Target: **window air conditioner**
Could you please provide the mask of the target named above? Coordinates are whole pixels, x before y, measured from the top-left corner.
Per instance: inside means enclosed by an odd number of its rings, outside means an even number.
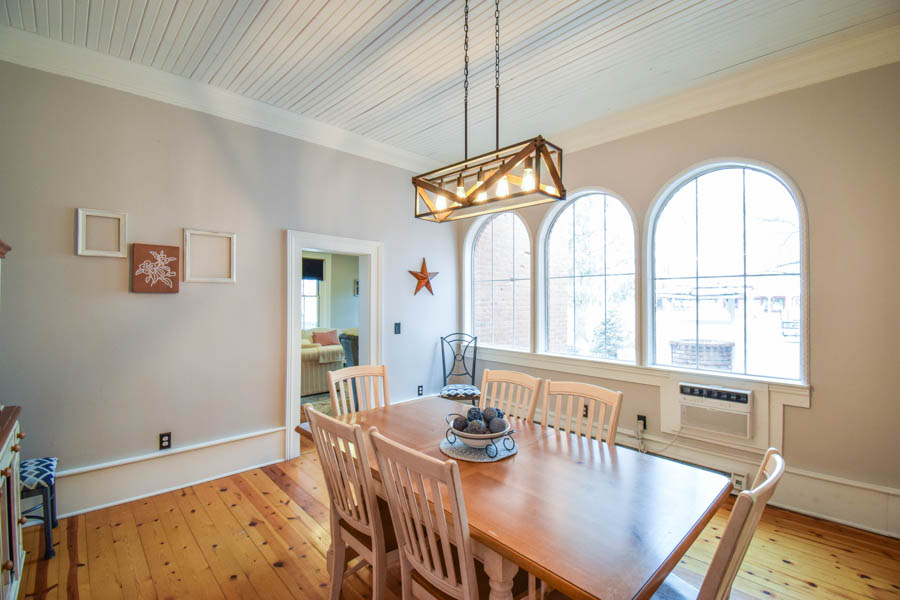
[[[752,439],[752,414],[753,394],[751,390],[743,390],[681,382],[679,386],[679,399],[681,422],[681,429],[686,432],[692,431],[697,433],[715,436],[727,436],[748,440]]]

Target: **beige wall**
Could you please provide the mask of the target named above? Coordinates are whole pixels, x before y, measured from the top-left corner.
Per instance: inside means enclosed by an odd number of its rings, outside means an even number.
[[[331,327],[345,329],[359,326],[359,296],[353,296],[354,280],[359,280],[359,257],[334,254],[332,258],[331,275],[332,273],[330,308]]]
[[[870,483],[900,488],[900,402],[892,377],[898,366],[900,275],[900,237],[897,233],[900,210],[900,63],[730,108],[565,156],[565,183],[570,192],[582,187],[601,186],[619,195],[634,211],[642,235],[651,202],[670,179],[696,163],[719,157],[744,157],[770,163],[794,179],[804,197],[808,209],[810,261],[810,380],[813,389],[811,409],[788,408],[785,416],[784,455],[791,466]],[[623,389],[626,399],[621,422],[630,427],[637,413],[648,414],[650,433],[659,433],[658,391],[653,387],[610,381],[594,381]],[[535,207],[521,211],[534,237],[547,208]],[[535,375],[585,380],[571,375],[545,372]],[[462,242],[468,223],[458,227],[458,239]],[[500,367],[485,362],[480,367]]]
[[[384,307],[384,359],[390,370],[392,397],[399,399],[414,397],[418,383],[433,391],[440,388],[439,336],[457,328],[457,295],[451,279],[437,281],[434,295],[412,295],[414,281],[406,270],[418,268],[423,254],[435,270],[451,273],[458,269],[453,228],[417,221],[412,216],[412,192],[407,171],[228,121],[89,84],[0,62],[0,237],[14,247],[3,264],[3,296],[0,311],[0,402],[24,406],[25,456],[58,455],[63,470],[157,450],[157,432],[172,431],[175,447],[284,425],[285,273],[286,228],[385,242]],[[129,216],[129,241],[181,245],[182,226],[238,232],[237,285],[182,283],[180,293],[171,295],[129,293],[129,260],[75,256],[73,239],[75,207],[125,210]],[[403,321],[403,335],[392,335],[394,321]],[[356,183],[366,182],[361,196]]]

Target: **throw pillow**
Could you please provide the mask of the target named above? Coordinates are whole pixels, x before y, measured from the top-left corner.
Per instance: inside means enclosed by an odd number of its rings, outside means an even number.
[[[329,330],[331,331],[313,332],[313,341],[324,346],[332,345],[336,345],[340,344],[336,330]]]

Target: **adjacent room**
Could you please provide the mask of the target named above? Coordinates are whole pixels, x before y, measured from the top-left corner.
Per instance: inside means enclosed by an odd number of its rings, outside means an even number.
[[[0,600],[114,599],[545,600],[900,598],[900,408],[887,378],[898,365],[900,274],[900,2],[893,0],[0,0]]]

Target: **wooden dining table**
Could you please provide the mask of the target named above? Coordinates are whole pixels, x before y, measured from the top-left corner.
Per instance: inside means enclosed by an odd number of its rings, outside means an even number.
[[[518,453],[500,461],[484,463],[458,461],[470,531],[476,557],[483,562],[490,581],[490,600],[512,600],[513,577],[522,568],[572,598],[613,600],[650,598],[731,492],[730,479],[722,474],[641,452],[558,431],[535,423],[512,419]],[[464,413],[470,406],[437,397],[427,397],[339,417],[343,422],[360,424],[365,431],[374,426],[384,435],[432,457],[447,460],[439,447],[447,429],[446,414]],[[377,465],[373,459],[372,468],[378,480]]]

